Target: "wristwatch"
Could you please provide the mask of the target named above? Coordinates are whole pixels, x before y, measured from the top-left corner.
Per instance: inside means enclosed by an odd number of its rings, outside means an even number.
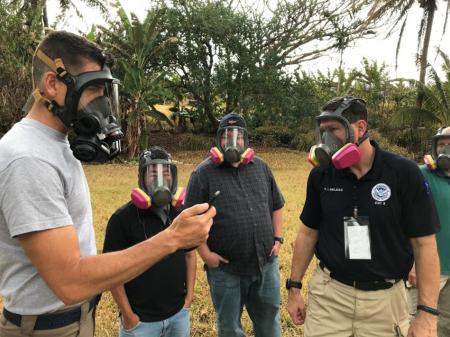
[[[300,281],[294,281],[288,278],[287,280],[286,278],[286,289],[288,290],[292,288],[296,288],[301,289],[302,287],[302,282]]]
[[[279,244],[283,244],[284,242],[284,238],[282,237],[274,236],[274,241],[277,241],[281,243]]]

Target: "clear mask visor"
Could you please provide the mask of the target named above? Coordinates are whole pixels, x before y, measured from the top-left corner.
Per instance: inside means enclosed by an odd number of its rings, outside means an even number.
[[[343,124],[336,120],[329,119],[321,122],[318,121],[316,132],[316,144],[325,144],[329,149],[332,154],[336,153],[341,147],[345,145],[345,142],[349,137],[347,129]]]
[[[170,164],[156,163],[154,164],[150,164],[146,167],[145,176],[144,182],[146,191],[151,193],[159,188],[164,187],[171,191],[173,183],[173,176]]]
[[[79,101],[78,110],[83,110],[87,112],[95,112],[96,114],[100,113],[105,119],[112,115],[117,121],[120,116],[120,110],[118,88],[119,82],[115,80],[111,82],[107,82],[93,81],[85,86]],[[101,105],[96,102],[103,101]],[[98,98],[104,98],[101,100]]]
[[[225,128],[222,132],[220,136],[220,147],[224,150],[230,148],[235,149],[241,153],[248,147],[248,138],[245,129],[237,127],[228,127],[230,128]]]

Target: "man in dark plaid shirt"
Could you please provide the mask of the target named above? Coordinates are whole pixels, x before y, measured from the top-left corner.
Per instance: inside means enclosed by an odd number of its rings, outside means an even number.
[[[253,150],[248,148],[247,126],[243,117],[233,112],[225,116],[220,122],[217,133],[216,148],[211,149],[211,157],[202,162],[193,172],[189,181],[185,203],[187,207],[202,202],[207,202],[216,191],[220,191],[220,195],[214,203],[217,211],[208,241],[197,249],[205,264],[210,290],[217,317],[218,337],[245,337],[240,320],[244,304],[253,323],[255,337],[281,337],[279,308],[280,302],[280,286],[277,255],[283,242],[282,233],[282,209],[284,205],[284,199],[267,164],[260,157],[253,157]]]

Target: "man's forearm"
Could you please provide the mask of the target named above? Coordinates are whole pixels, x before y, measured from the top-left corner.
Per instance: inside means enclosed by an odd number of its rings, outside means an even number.
[[[176,251],[177,247],[169,237],[168,232],[162,232],[157,235],[147,240],[125,250],[103,254],[97,256],[85,257],[80,259],[77,265],[73,266],[73,273],[77,275],[76,280],[73,284],[67,286],[74,289],[66,291],[76,293],[81,298],[86,298],[116,286],[118,284],[123,284],[138,276],[145,270],[149,268],[166,256]]]
[[[416,274],[418,293],[418,304],[426,305],[433,308],[437,307],[438,298],[439,294],[440,274],[439,255],[438,257],[435,235],[411,239],[414,252]]]
[[[278,237],[282,237],[283,236],[282,225],[282,212],[283,208],[279,208],[281,209],[275,210],[272,214],[272,222],[273,226],[274,236]]]
[[[290,278],[293,280],[298,281],[302,280],[305,273],[314,254],[315,247],[318,237],[318,231],[314,230],[303,225],[300,225],[300,229],[295,242],[294,249],[291,266],[291,271]]]
[[[195,281],[196,275],[196,267],[197,269],[196,260],[197,262],[196,254],[195,250],[194,250],[187,253],[185,258],[186,262],[186,298],[190,301],[192,301],[194,292]]]
[[[119,308],[119,309],[123,316],[130,316],[134,313],[129,303],[128,297],[127,297],[125,289],[123,285],[122,285],[115,288],[111,289],[111,292],[115,302],[116,302]]]
[[[211,252],[207,244],[208,243],[204,243],[200,245],[197,250],[203,261],[205,261],[205,258],[207,254]]]
[[[125,250],[94,256],[84,257],[80,255],[79,243],[75,227],[70,225],[47,230],[34,232],[21,235],[18,238],[26,254],[55,295],[66,304],[74,304],[82,301],[101,292],[123,284],[139,275],[164,257],[179,249],[197,246],[206,240],[212,223],[212,218],[215,214],[215,207],[207,208],[209,204],[200,204],[185,210],[176,218],[168,228],[147,240]]]

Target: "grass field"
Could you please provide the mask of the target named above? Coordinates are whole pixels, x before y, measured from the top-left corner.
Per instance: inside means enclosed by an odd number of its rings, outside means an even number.
[[[280,268],[282,304],[281,318],[284,337],[302,336],[302,329],[292,324],[286,309],[287,295],[283,285],[285,279],[289,276],[292,253],[292,247],[299,224],[298,215],[304,204],[307,176],[311,168],[306,161],[306,154],[295,151],[275,149],[269,151],[265,150],[256,153],[268,162],[273,172],[286,201],[283,216],[285,244],[284,244],[279,257]],[[98,251],[100,251],[103,245],[105,227],[110,216],[117,208],[129,200],[130,190],[137,185],[137,165],[88,165],[84,167],[90,186]],[[202,337],[216,336],[215,317],[204,272],[203,272],[201,259],[198,258],[197,280],[195,290],[194,299],[191,309],[191,336]],[[97,323],[96,336],[101,337],[117,336],[118,324],[118,310],[109,292],[105,292],[97,312]],[[186,186],[190,173],[205,156],[206,152],[181,152],[172,154],[177,163],[179,175],[179,186]],[[246,313],[244,313],[243,323],[247,336],[253,336],[250,321]],[[311,272],[311,267],[307,275],[307,279]],[[307,291],[306,286],[302,291]]]

